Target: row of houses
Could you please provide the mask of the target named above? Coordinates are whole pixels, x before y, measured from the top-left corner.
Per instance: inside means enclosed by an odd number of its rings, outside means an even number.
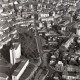
[[[0,22],[1,25],[0,26],[1,26],[0,29],[1,27],[0,32],[1,32],[0,37],[1,37],[0,40],[1,46],[5,46],[4,45],[9,43],[7,42],[9,42],[14,39],[16,38],[17,40],[19,38],[17,32],[16,28],[13,27],[14,19],[14,13],[13,15],[14,11],[13,6],[13,2],[8,2],[8,0],[4,1],[6,0],[3,0],[1,5],[1,9]],[[2,47],[1,48],[2,50]]]

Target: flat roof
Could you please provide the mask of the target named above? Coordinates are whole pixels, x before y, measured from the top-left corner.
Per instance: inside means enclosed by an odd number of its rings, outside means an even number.
[[[35,80],[37,80],[39,78],[42,71],[42,69],[40,69],[37,74],[36,73]]]
[[[27,68],[26,66],[26,69],[19,80],[23,80],[27,79],[34,70],[35,67],[36,66],[30,63],[28,66]]]
[[[18,75],[20,71],[28,60],[29,59],[23,59],[25,60],[21,61],[20,65],[16,68],[17,69],[13,71],[15,72],[11,75],[17,76]]]
[[[50,34],[52,33],[47,33],[44,35],[49,36],[54,36],[59,34],[54,33]]]
[[[13,47],[12,45],[11,49],[15,49],[13,48],[17,49],[20,43],[18,41],[17,43],[13,43]]]
[[[48,71],[46,70],[40,69],[37,74],[36,73],[35,80],[39,79],[37,80],[42,80],[42,78],[46,75]]]
[[[19,26],[21,26],[25,27],[23,26],[28,26],[32,23],[27,23],[29,22],[25,23],[27,22],[23,23]]]

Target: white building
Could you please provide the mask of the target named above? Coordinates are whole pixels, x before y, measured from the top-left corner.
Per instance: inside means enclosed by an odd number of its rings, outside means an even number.
[[[25,59],[24,59],[17,68],[12,75],[12,80],[19,80],[21,76],[24,72],[29,63],[29,60]]]
[[[65,44],[66,45],[64,45],[67,50],[71,44],[72,43],[73,43],[75,37],[74,33],[70,38]]]
[[[77,28],[76,33],[80,38],[80,29],[78,29]]]
[[[41,20],[44,21],[49,21],[47,22],[51,21],[54,21],[54,18],[52,17],[42,17]]]
[[[4,12],[3,11],[3,8],[1,6],[0,8],[0,13]]]
[[[40,21],[39,26],[40,29],[41,27],[42,29],[43,25]]]
[[[17,63],[17,58],[18,60],[21,56],[21,44],[19,43],[13,43],[13,45],[11,49],[10,50],[10,60],[11,64],[13,64]]]
[[[2,43],[1,45],[0,43],[0,49],[4,48],[3,47]]]
[[[49,13],[48,12],[44,13],[46,12],[41,12],[40,15],[40,17],[49,17]]]

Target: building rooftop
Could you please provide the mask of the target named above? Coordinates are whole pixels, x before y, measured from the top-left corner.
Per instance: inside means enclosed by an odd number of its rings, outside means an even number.
[[[59,35],[55,32],[53,31],[48,33],[44,34],[47,36],[54,36]]]
[[[24,78],[24,80],[28,78],[34,70],[35,68],[35,66],[34,65],[30,63],[28,66],[27,68],[26,66],[26,69],[20,79],[21,80],[23,80]]]
[[[1,40],[6,38],[7,34],[2,34],[4,35],[0,35],[0,42]]]
[[[3,44],[7,44],[10,40],[11,42],[11,38],[7,36],[8,37],[4,37],[6,38],[2,40]]]
[[[40,69],[36,75],[35,78],[35,80],[42,80],[44,76],[45,77],[47,73],[47,70]]]
[[[11,75],[17,76],[25,64],[28,60],[29,59],[24,59],[26,60],[22,60],[18,67],[17,67],[15,71],[14,69],[14,73]]]
[[[68,72],[68,75],[71,76],[75,76],[80,75],[75,73],[76,72]]]
[[[17,32],[17,30],[15,29],[11,31],[11,34],[16,34]]]
[[[67,71],[72,72],[77,71],[75,72],[80,72],[80,70],[78,66],[66,65],[65,68]]]
[[[12,45],[11,49],[17,49],[20,44],[18,41],[17,43],[13,43],[13,47]]]

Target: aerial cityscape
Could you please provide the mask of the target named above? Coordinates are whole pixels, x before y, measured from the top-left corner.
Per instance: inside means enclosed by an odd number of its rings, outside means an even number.
[[[80,80],[80,0],[0,0],[0,80]]]

